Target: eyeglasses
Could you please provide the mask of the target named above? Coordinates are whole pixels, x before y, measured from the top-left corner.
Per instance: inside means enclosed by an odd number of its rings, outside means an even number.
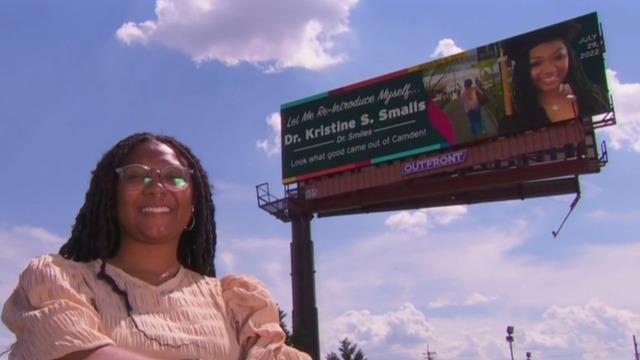
[[[140,164],[132,164],[114,169],[120,178],[120,185],[125,187],[130,190],[139,190],[151,184],[154,178],[154,172],[157,176],[164,188],[170,191],[181,191],[187,189],[191,183],[191,175],[194,170],[178,166],[171,165],[160,169],[154,169],[148,166]]]

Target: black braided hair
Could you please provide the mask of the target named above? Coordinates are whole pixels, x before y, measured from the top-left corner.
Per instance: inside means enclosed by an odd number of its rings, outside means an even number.
[[[192,185],[194,192],[194,210],[195,227],[181,235],[178,248],[178,259],[183,266],[202,275],[215,276],[214,260],[216,243],[215,212],[211,194],[212,188],[209,183],[207,174],[199,160],[186,145],[169,136],[143,132],[131,135],[120,141],[104,155],[93,170],[89,188],[86,194],[85,202],[78,212],[70,237],[58,252],[65,258],[76,261],[87,262],[98,259],[105,261],[115,255],[120,247],[121,235],[116,213],[116,194],[118,178],[115,169],[124,165],[126,158],[136,146],[147,141],[155,140],[172,148],[177,154],[180,160],[186,162],[186,166],[193,170]]]

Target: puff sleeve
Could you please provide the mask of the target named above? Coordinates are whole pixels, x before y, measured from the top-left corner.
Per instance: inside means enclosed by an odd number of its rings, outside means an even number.
[[[285,335],[279,324],[279,316],[277,307],[266,287],[258,280],[252,277],[232,275],[221,279],[222,294],[232,321],[237,333],[238,340],[246,360],[312,360],[308,355],[285,345]]]
[[[16,335],[16,342],[12,347],[10,359],[54,359],[76,351],[90,349],[114,343],[101,330],[101,319],[93,305],[92,292],[86,282],[79,264],[56,255],[38,257],[31,261],[20,277],[18,285],[5,304],[2,313],[2,321]]]

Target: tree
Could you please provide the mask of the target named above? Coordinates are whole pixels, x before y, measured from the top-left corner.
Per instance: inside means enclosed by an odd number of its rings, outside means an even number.
[[[285,334],[285,344],[292,346],[292,335],[286,324],[285,320],[286,314],[282,309],[278,307],[279,317],[279,322],[280,326],[284,332]]]
[[[297,331],[294,333],[288,329],[285,319],[287,314],[278,306],[279,318],[279,324],[285,334],[285,344],[299,350],[305,349],[307,348],[306,339],[306,334],[305,329],[299,326],[296,327]]]
[[[326,356],[326,360],[368,360],[362,351],[358,348],[357,344],[353,343],[346,337],[340,341],[340,348],[339,346],[340,358],[336,353],[332,352]]]
[[[332,352],[326,356],[326,360],[340,360],[340,358],[333,352]]]

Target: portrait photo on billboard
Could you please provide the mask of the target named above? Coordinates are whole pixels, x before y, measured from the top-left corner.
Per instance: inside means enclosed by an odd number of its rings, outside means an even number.
[[[584,119],[611,111],[604,64],[604,42],[596,12],[553,25],[384,75],[287,103],[281,106],[283,183],[290,183],[411,157],[446,151],[455,151],[497,137],[550,126],[577,118]]]
[[[603,58],[604,45],[596,13],[593,13],[501,41],[499,45],[504,56],[500,61],[506,61],[505,86],[505,115],[500,122],[499,133],[508,133],[548,126],[552,124],[577,118],[583,118],[605,113],[610,111]]]

